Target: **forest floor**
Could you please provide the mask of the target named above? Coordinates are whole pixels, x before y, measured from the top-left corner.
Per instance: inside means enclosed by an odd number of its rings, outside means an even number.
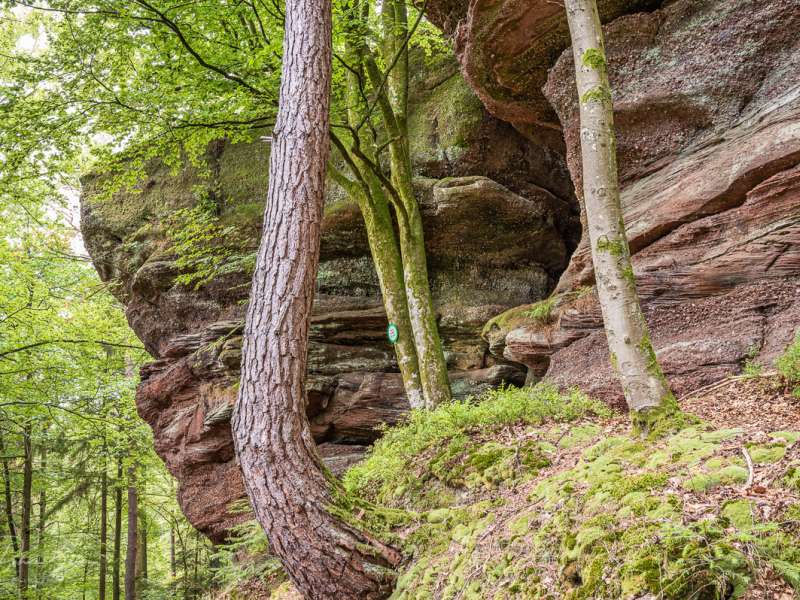
[[[547,386],[525,390],[510,389],[488,394],[484,402],[412,415],[409,425],[389,430],[367,460],[350,470],[344,479],[347,489],[381,506],[402,510],[408,517],[382,522],[380,510],[363,522],[403,549],[410,559],[400,574],[394,599],[534,599],[579,598],[791,600],[800,588],[800,404],[776,374],[732,377],[680,400],[683,410],[700,418],[699,422],[689,419],[657,439],[645,440],[631,433],[628,419],[577,393],[562,395]],[[243,597],[300,598],[286,581],[269,596],[249,594]]]
[[[718,428],[739,428],[747,432],[751,440],[769,441],[769,431],[800,431],[800,400],[789,391],[777,373],[765,373],[753,377],[741,376],[728,378],[689,395],[681,401],[682,409],[699,417],[704,421]],[[739,492],[741,496],[753,499],[763,513],[768,512],[776,513],[792,499],[783,494],[783,488],[772,485],[781,475],[782,463],[754,467],[752,484],[748,490]],[[766,569],[758,580],[742,598],[759,599],[790,600],[800,596],[774,569]],[[793,455],[797,454],[798,444],[794,443]]]

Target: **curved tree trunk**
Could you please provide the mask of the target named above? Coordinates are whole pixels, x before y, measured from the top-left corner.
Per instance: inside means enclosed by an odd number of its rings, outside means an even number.
[[[291,0],[286,7],[285,34],[279,112],[273,135],[268,200],[247,315],[243,348],[241,389],[233,419],[234,440],[250,501],[275,553],[301,593],[310,599],[384,598],[391,592],[394,580],[393,566],[399,561],[398,553],[342,519],[347,513],[342,490],[322,465],[305,416],[306,399],[305,386],[308,329],[318,264],[326,164],[328,155],[329,95],[331,64],[331,9],[329,0]]]
[[[611,90],[607,74],[603,35],[595,0],[565,0],[572,41],[579,99],[583,174],[583,192],[588,230],[598,291],[612,363],[619,376],[635,425],[645,430],[649,429],[659,417],[676,409],[676,404],[656,358],[638,298],[623,218],[619,188]]]

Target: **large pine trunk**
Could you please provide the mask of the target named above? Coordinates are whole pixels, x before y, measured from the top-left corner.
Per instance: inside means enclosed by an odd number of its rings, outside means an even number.
[[[344,520],[343,490],[322,464],[305,417],[306,398],[305,387],[308,330],[318,264],[326,163],[328,157],[329,95],[331,64],[331,8],[329,0],[290,0],[286,6],[284,49],[278,118],[273,133],[268,196],[262,239],[258,253],[244,335],[241,388],[233,420],[234,440],[250,501],[276,555],[302,595],[308,599],[385,598],[392,590],[398,553]]]
[[[603,37],[596,0],[565,0],[572,42],[579,100],[583,175],[583,198],[597,286],[612,363],[619,376],[627,403],[636,425],[646,430],[661,416],[675,409],[675,402],[655,356],[637,294],[630,253],[625,230],[619,188],[612,97],[607,71]]]

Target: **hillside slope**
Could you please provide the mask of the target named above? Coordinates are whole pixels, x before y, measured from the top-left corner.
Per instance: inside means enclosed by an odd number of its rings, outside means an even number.
[[[363,525],[372,527],[405,550],[409,558],[400,575],[394,599],[603,599],[632,598],[790,600],[800,593],[800,401],[787,390],[784,380],[774,375],[730,379],[701,395],[683,400],[683,408],[696,414],[674,422],[653,439],[632,436],[627,419],[577,391],[564,396],[548,385],[490,392],[479,403],[448,406],[429,414],[414,414],[407,425],[389,430],[364,461],[343,477],[347,490],[383,508],[357,511]],[[270,598],[297,598],[289,583],[280,584],[273,574]],[[720,408],[721,395],[736,399]]]

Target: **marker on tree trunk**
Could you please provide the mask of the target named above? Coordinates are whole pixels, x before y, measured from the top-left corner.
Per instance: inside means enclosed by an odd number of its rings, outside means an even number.
[[[397,325],[393,323],[389,323],[387,330],[387,337],[390,343],[394,344],[398,341],[399,335],[399,330]]]

